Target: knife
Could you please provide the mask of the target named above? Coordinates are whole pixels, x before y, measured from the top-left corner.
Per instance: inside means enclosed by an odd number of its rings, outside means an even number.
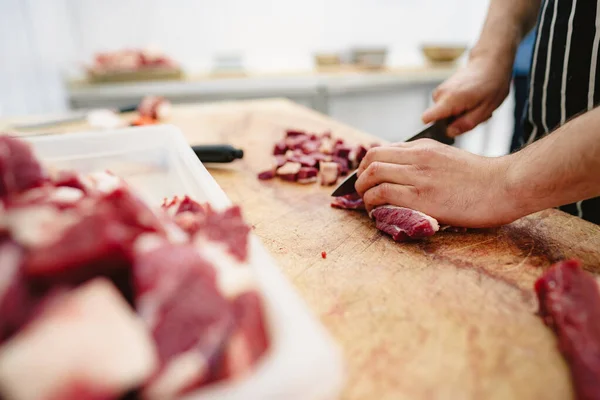
[[[455,117],[440,120],[426,125],[420,132],[404,141],[409,142],[420,139],[427,138],[433,139],[448,145],[452,145],[455,143],[455,139],[447,136],[447,127],[455,120]],[[353,193],[355,192],[355,183],[357,179],[357,171],[354,171],[336,188],[332,194],[332,196],[337,197]]]
[[[230,145],[195,145],[191,148],[202,163],[227,163],[232,162],[237,159],[242,159],[244,154],[243,150],[234,147]]]

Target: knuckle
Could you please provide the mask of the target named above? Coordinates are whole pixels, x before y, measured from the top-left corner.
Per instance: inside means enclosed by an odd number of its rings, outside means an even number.
[[[378,199],[382,200],[383,201],[388,201],[391,199],[393,191],[392,185],[388,183],[383,183],[377,186],[377,193]]]
[[[367,175],[371,177],[375,177],[376,176],[380,173],[382,164],[378,161],[375,161],[371,163],[367,169]]]

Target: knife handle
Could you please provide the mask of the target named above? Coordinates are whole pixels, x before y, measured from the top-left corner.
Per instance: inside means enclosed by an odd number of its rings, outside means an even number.
[[[196,145],[191,147],[192,149],[199,159],[204,163],[228,163],[234,161],[234,160],[243,158],[244,153],[243,150],[236,148],[230,145]]]

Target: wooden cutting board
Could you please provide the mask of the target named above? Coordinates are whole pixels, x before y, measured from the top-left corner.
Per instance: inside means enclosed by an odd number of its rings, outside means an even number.
[[[535,314],[537,306],[533,286],[535,279],[554,262],[569,257],[579,257],[589,271],[600,272],[600,227],[554,210],[544,211],[502,228],[462,233],[442,233],[422,242],[398,244],[378,231],[366,215],[329,207],[331,188],[257,179],[256,174],[269,166],[272,146],[288,127],[319,132],[330,130],[335,135],[357,143],[373,143],[376,139],[303,107],[284,100],[177,106],[168,122],[180,126],[191,144],[228,143],[244,148],[245,158],[229,165],[210,167],[210,171],[232,200],[242,205],[246,219],[304,298],[343,348],[347,363],[348,378],[343,399],[568,399],[572,397],[568,369],[556,347],[555,338]],[[72,126],[68,130],[80,130],[82,126]],[[321,251],[327,252],[327,259],[321,257]]]

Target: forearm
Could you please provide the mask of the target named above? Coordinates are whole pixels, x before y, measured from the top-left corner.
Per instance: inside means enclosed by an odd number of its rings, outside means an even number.
[[[495,63],[500,63],[507,68],[511,68],[514,61],[514,57],[519,44],[523,38],[531,29],[535,25],[541,2],[541,0],[491,0],[486,19],[479,39],[470,54],[470,58],[485,58]]]
[[[600,108],[596,108],[568,122],[551,134],[532,144],[517,153],[504,157],[504,161],[507,166],[508,195],[516,202],[515,206],[521,210],[524,215],[544,209],[572,203],[594,197],[600,196]]]

